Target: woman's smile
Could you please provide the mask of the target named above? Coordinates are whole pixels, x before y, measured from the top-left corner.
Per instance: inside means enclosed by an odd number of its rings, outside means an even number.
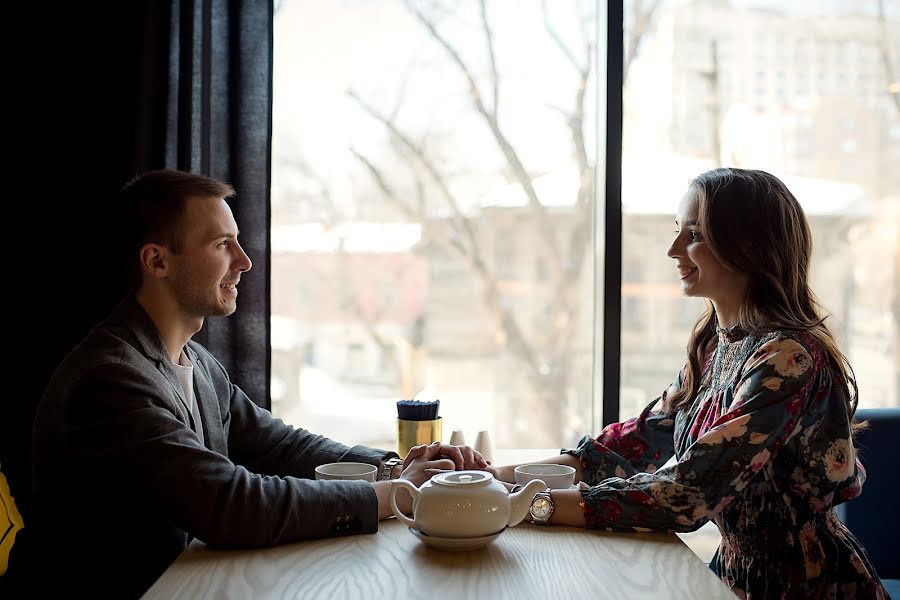
[[[676,265],[681,280],[685,280],[689,278],[697,272],[698,268],[693,266],[681,265]]]

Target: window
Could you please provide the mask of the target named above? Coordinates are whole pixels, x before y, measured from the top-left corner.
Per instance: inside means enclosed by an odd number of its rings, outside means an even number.
[[[497,447],[562,447],[595,428],[592,419],[593,338],[600,324],[594,317],[594,172],[596,168],[597,114],[605,114],[605,93],[597,95],[598,31],[605,33],[605,2],[488,1],[483,15],[478,1],[337,0],[326,2],[282,1],[275,15],[273,166],[273,318],[284,325],[272,358],[287,394],[279,402],[280,417],[343,442],[393,447],[397,400],[415,396],[440,400],[445,429],[490,430]],[[301,295],[296,279],[308,281]]]
[[[882,24],[876,13],[846,6],[854,15],[834,14],[835,7],[818,3],[778,8],[772,3],[751,1],[739,3],[659,3],[627,72],[624,93],[623,194],[626,224],[623,251],[625,264],[638,259],[672,268],[664,252],[670,240],[674,210],[691,177],[715,166],[730,165],[767,170],[781,177],[803,204],[815,235],[812,287],[832,316],[828,321],[857,374],[861,407],[900,406],[900,315],[898,311],[900,241],[897,237],[898,187],[896,169],[883,167],[893,146],[882,139],[900,126],[898,103],[885,95],[875,108],[863,94],[870,83],[861,77],[847,77],[848,68],[881,77],[876,87],[883,91],[889,83],[878,46]],[[627,403],[653,400],[684,362],[688,328],[702,310],[703,300],[680,298],[675,276],[657,280],[649,269],[643,272],[646,293],[667,302],[658,305],[672,317],[651,322],[637,321],[626,311],[622,333],[622,417],[634,414],[641,407]],[[727,97],[711,86],[665,86],[709,69],[703,56],[688,56],[676,64],[669,57],[683,54],[684,29],[697,21],[734,45],[734,52],[719,56],[717,78],[731,77],[754,91],[755,116],[742,97]],[[793,48],[796,83],[789,86],[783,60],[765,60],[757,50],[773,29],[779,32],[774,40],[776,59],[784,47]],[[657,348],[648,349],[644,327],[670,327]],[[900,39],[900,13],[887,14],[889,39]],[[641,223],[656,224],[657,230],[643,229],[641,236],[629,235]],[[626,14],[645,3],[625,1]],[[816,95],[808,95],[808,79],[812,78]],[[766,94],[765,81],[775,85],[774,94]],[[637,34],[626,29],[626,41]],[[692,139],[680,134],[693,130]],[[887,50],[897,56],[897,46]]]
[[[605,140],[605,2],[589,1],[494,0],[483,15],[476,0],[338,0],[323,2],[281,1],[276,11],[273,200],[273,366],[281,418],[346,442],[391,447],[396,400],[409,397],[440,398],[447,429],[491,430],[497,447],[566,446],[598,426],[598,359],[604,325],[594,297],[604,270],[602,247],[604,199],[593,183],[604,179],[596,150]],[[627,0],[624,7],[623,281],[620,417],[632,416],[667,385],[684,361],[686,334],[704,302],[681,298],[670,260],[666,258],[675,207],[691,176],[721,164],[767,169],[783,178],[805,206],[816,237],[812,282],[859,377],[861,406],[899,405],[900,317],[892,291],[900,288],[896,257],[896,143],[900,122],[896,100],[888,95],[880,31],[898,32],[900,14],[888,9],[885,23],[868,7],[763,2],[689,4]],[[843,131],[844,119],[853,119],[853,132]]]

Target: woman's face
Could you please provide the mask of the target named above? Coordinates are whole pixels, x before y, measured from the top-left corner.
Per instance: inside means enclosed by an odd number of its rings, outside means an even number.
[[[735,314],[743,300],[746,288],[746,278],[740,274],[726,268],[715,256],[704,239],[700,230],[699,217],[699,200],[695,188],[689,188],[680,202],[676,216],[676,236],[666,254],[675,260],[680,280],[682,293],[689,297],[704,297],[713,301],[717,311],[722,316],[721,311],[726,310]]]

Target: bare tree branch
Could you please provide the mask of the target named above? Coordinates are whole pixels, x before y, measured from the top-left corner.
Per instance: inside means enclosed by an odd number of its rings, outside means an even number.
[[[494,33],[490,25],[486,4],[483,0],[480,4],[481,25],[486,43],[486,55],[491,91],[483,97],[473,71],[453,45],[438,32],[434,15],[427,16],[408,3],[407,7],[446,54],[467,82],[474,108],[485,121],[517,182],[526,193],[531,224],[542,243],[539,251],[552,267],[552,279],[545,284],[551,293],[544,308],[549,326],[523,330],[516,313],[505,299],[502,286],[480,246],[477,224],[468,219],[462,205],[449,189],[447,174],[438,168],[422,143],[416,143],[400,129],[394,116],[380,114],[352,91],[347,92],[366,112],[386,127],[400,157],[411,165],[415,184],[414,198],[403,198],[388,182],[388,178],[372,161],[355,150],[350,149],[369,174],[388,203],[396,207],[411,219],[419,218],[430,226],[426,234],[437,246],[458,258],[479,285],[485,310],[503,334],[505,348],[516,361],[535,394],[529,401],[529,408],[552,429],[556,412],[543,410],[552,404],[549,400],[568,386],[572,375],[570,355],[576,339],[582,310],[581,285],[592,245],[594,168],[589,159],[585,138],[585,100],[593,65],[593,42],[585,37],[582,58],[554,30],[547,15],[547,4],[542,5],[547,33],[578,74],[572,109],[563,111],[571,135],[574,161],[577,165],[579,180],[572,214],[565,220],[572,228],[557,234],[558,225],[538,199],[532,180],[511,144],[499,127],[499,75],[494,46]],[[426,187],[419,173],[436,186],[440,197],[451,209],[450,219],[428,221],[425,199]],[[631,34],[640,38],[648,29],[648,23],[657,3],[653,3],[645,16],[647,21]],[[565,236],[565,245],[557,247],[557,235]]]
[[[579,75],[576,91],[574,111],[568,114],[567,122],[572,136],[574,152],[580,179],[574,210],[574,221],[565,258],[555,253],[550,255],[552,262],[558,266],[558,277],[553,287],[556,291],[548,307],[553,326],[541,329],[538,334],[543,340],[535,340],[534,345],[523,345],[519,351],[514,348],[518,343],[509,334],[509,327],[504,321],[503,328],[507,335],[509,349],[522,360],[526,348],[529,359],[525,361],[526,372],[537,390],[542,390],[540,397],[545,399],[545,393],[554,394],[570,375],[564,364],[574,342],[580,307],[578,290],[584,265],[590,248],[593,220],[592,208],[593,170],[589,163],[584,136],[584,101],[592,65],[593,47],[589,40],[585,41],[583,61],[579,61],[550,25],[545,6],[545,29]],[[501,148],[508,144],[496,125],[496,115],[488,114],[480,98],[474,78],[469,70],[452,47],[421,14],[416,14],[432,35],[446,50],[470,83],[476,108],[489,123]],[[544,210],[534,212],[536,229],[549,228],[551,223]],[[537,352],[531,348],[540,348],[546,357],[542,363],[535,363]],[[523,179],[524,169],[518,169],[519,179]],[[537,202],[536,195],[532,195],[532,206]],[[516,174],[515,162],[511,162]]]
[[[552,348],[554,357],[558,360],[565,356],[571,346],[579,303],[576,292],[591,239],[593,220],[592,207],[593,169],[589,164],[584,135],[585,94],[592,67],[593,45],[585,38],[583,62],[578,60],[552,27],[546,8],[546,2],[542,2],[544,28],[579,74],[573,111],[567,115],[567,125],[570,130],[579,177],[579,184],[574,209],[573,229],[569,239],[568,260],[560,266],[559,277],[555,288],[557,292],[551,304],[551,314],[563,315],[564,326],[549,329],[547,346]]]
[[[887,92],[890,96],[897,111],[900,117],[900,89],[892,89],[893,86],[900,88],[900,75],[895,70],[890,53],[887,21],[885,15],[884,4],[884,0],[878,0],[878,15],[880,30],[879,49],[887,82]]]
[[[623,73],[623,86],[627,78],[631,65],[639,53],[641,43],[650,26],[653,16],[659,5],[659,0],[652,0],[646,10],[644,10],[644,0],[633,0],[632,4],[633,10],[633,25],[628,37],[628,45],[625,57]]]
[[[356,101],[359,106],[368,114],[383,124],[395,139],[399,141],[411,152],[427,171],[447,202],[453,213],[453,218],[460,230],[472,244],[476,244],[474,232],[468,220],[465,216],[458,201],[449,189],[444,178],[423,149],[397,127],[394,121],[379,113],[352,90],[348,90],[347,94]]]
[[[568,47],[562,40],[550,23],[549,16],[547,12],[546,0],[542,0],[541,6],[542,10],[544,26],[545,30],[570,63],[579,73],[583,73],[583,67]]]
[[[317,188],[317,193],[305,196],[304,202],[316,208],[321,213],[323,222],[335,224],[342,220],[331,194],[330,187],[310,165],[301,157],[289,154],[290,158],[283,159],[279,162],[287,169],[292,169],[315,184]]]
[[[561,258],[554,233],[547,222],[545,208],[538,197],[531,178],[520,159],[517,152],[500,129],[497,114],[488,110],[482,99],[482,95],[472,72],[463,60],[458,52],[437,30],[435,25],[428,18],[412,5],[407,3],[408,10],[423,24],[433,38],[447,53],[469,83],[469,91],[477,111],[486,121],[516,180],[525,193],[532,211],[537,216],[541,238],[555,261],[559,263]]]
[[[491,71],[491,75],[493,99],[492,105],[493,109],[492,111],[495,115],[499,106],[499,79],[493,43],[493,36],[487,16],[486,4],[485,0],[481,0],[480,5],[480,11],[482,23],[482,27],[485,34],[486,43]]]
[[[572,134],[576,159],[580,174],[585,173],[588,169],[587,153],[585,148],[583,131],[584,125],[584,100],[587,87],[587,80],[591,73],[593,45],[586,39],[584,51],[585,58],[584,62],[579,61],[557,33],[550,23],[545,0],[542,0],[542,8],[544,27],[548,34],[578,73],[579,77],[576,93],[574,113],[568,115],[568,125]]]
[[[385,179],[380,170],[375,167],[367,158],[352,147],[349,150],[357,160],[361,162],[375,182],[384,197],[390,201],[390,204],[396,207],[411,220],[415,220],[420,219],[422,215],[415,209],[400,199]]]
[[[442,230],[431,232],[438,235],[435,239],[443,248],[460,257],[468,269],[481,284],[484,303],[489,313],[507,337],[507,344],[511,352],[528,367],[527,371],[531,374],[538,374],[538,360],[532,347],[527,341],[517,320],[503,304],[497,281],[480,255],[477,245],[468,246],[457,243],[452,235],[445,235]],[[373,178],[387,201],[400,209],[405,211],[412,217],[425,221],[424,215],[416,215],[407,203],[403,202],[386,182],[386,179],[379,169],[367,158],[354,150],[351,150]]]

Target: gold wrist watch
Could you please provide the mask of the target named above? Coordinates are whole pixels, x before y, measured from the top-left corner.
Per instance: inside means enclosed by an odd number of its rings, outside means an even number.
[[[532,518],[532,522],[538,524],[547,524],[554,510],[555,506],[550,491],[548,487],[546,490],[535,494],[530,504],[529,511]]]

